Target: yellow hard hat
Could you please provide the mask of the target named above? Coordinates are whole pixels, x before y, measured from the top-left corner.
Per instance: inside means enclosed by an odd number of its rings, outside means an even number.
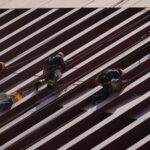
[[[0,62],[0,70],[1,72],[4,68],[5,70],[5,63],[4,62]]]
[[[58,55],[62,57],[64,57],[64,53],[62,52],[58,52],[57,56]]]
[[[23,94],[20,92],[15,92],[13,93],[12,94],[13,98],[14,96],[15,101],[19,101],[23,98]]]

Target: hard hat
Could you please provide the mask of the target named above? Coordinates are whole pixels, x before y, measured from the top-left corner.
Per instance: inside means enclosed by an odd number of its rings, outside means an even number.
[[[60,52],[56,55],[60,55],[58,56],[64,57],[64,53],[62,52]]]
[[[19,91],[12,93],[12,95],[15,100],[16,101],[20,101],[23,97],[23,93],[21,92],[17,92]]]
[[[0,62],[0,70],[1,72],[4,68],[5,70],[5,63],[4,62]]]

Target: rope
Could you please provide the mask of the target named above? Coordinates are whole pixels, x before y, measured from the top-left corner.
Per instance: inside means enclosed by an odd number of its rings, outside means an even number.
[[[137,74],[129,80],[131,81],[129,82],[132,82],[137,78],[140,76],[141,76],[141,73],[142,75],[145,71],[146,72],[150,70],[150,66],[149,68],[147,68],[139,73],[139,74]]]
[[[88,52],[86,51],[85,50],[82,54],[84,55],[83,57],[87,55],[92,52],[96,49],[98,48],[107,42],[109,42],[114,39],[118,37],[123,32],[131,28],[137,24],[150,16],[150,15],[149,15],[145,17],[135,23],[134,23],[127,27],[117,33],[116,33],[111,37],[109,37],[99,43],[98,43],[95,45],[91,47],[87,48]],[[38,57],[43,55],[44,54],[41,54],[37,55],[31,58],[16,64],[9,67],[6,67],[5,70],[11,69],[16,67],[20,65],[30,61]],[[62,34],[64,33],[62,33],[56,36],[51,39],[50,40],[50,41],[53,40]],[[94,15],[94,16],[103,12],[104,11],[106,11],[106,9],[103,9],[103,10]],[[77,59],[77,60],[72,63],[79,61],[78,60],[80,59]],[[76,55],[75,57],[77,57]],[[84,54],[85,52],[85,55]]]
[[[27,60],[23,61],[22,62],[15,65],[9,66],[11,67],[7,67],[4,69],[8,70],[6,69],[11,69],[15,67],[25,63],[33,59],[35,59],[35,58],[40,56],[44,54],[40,54],[38,55],[37,55]],[[65,32],[63,32],[59,34],[54,36],[55,37],[50,38],[47,42],[51,41],[55,39],[64,33]],[[104,9],[99,12],[93,15],[94,16],[99,14],[103,12],[104,11],[106,11],[106,9]],[[44,43],[46,43],[45,41]]]
[[[29,61],[34,59],[38,57],[43,55],[44,54],[41,54],[37,55],[31,58],[16,64],[9,67],[6,67],[5,70],[11,69],[16,67],[27,62],[29,62]]]
[[[88,48],[87,49],[87,50],[82,52],[82,56],[80,56],[80,58],[77,58],[74,62],[69,64],[68,66],[70,66],[74,63],[79,61],[81,58],[86,56],[87,55],[91,53],[97,49],[104,44],[107,44],[105,43],[109,42],[114,39],[118,37],[122,34],[128,30],[128,32],[130,32],[133,30],[131,28],[135,26],[135,25],[139,23],[150,16],[150,15],[149,15],[145,17],[135,23],[134,23],[127,27],[117,33],[113,34],[111,38],[109,35],[109,37],[105,39],[100,42],[99,42],[96,44]],[[144,36],[148,36],[150,35],[147,35],[147,32]],[[76,57],[78,57],[78,56],[79,55],[75,56]],[[141,26],[140,24],[138,27]],[[140,38],[143,38],[143,35],[142,37]]]

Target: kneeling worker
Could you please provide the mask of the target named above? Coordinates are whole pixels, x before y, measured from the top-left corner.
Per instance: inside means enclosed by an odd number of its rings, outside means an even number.
[[[65,66],[66,66],[63,57],[64,59],[64,54],[61,52],[60,52],[55,56],[51,56],[45,60],[44,59],[43,66],[43,75],[44,79],[38,81],[35,85],[35,89],[38,90],[39,87],[46,84],[48,88],[49,87],[55,87],[53,88],[57,87],[57,83],[60,79],[62,76],[62,74],[65,70]]]
[[[117,92],[121,91],[123,87],[126,82],[126,80],[122,81],[122,79],[121,78],[124,73],[122,69],[118,68],[117,69],[113,68],[115,69],[108,69],[97,75],[96,79],[95,80],[96,84],[98,85],[102,85],[103,88],[94,95],[92,99],[92,103],[96,104],[100,102],[101,100],[105,100],[106,99],[112,94],[116,92]]]

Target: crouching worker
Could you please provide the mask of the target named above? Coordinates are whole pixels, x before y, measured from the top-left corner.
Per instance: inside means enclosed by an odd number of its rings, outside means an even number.
[[[34,84],[36,85],[34,85],[36,90],[38,90],[40,86],[44,85],[46,84],[48,88],[57,88],[58,86],[58,82],[62,76],[62,75],[65,70],[65,63],[63,57],[64,59],[64,54],[61,52],[60,52],[55,56],[51,56],[45,60],[44,59],[43,66],[43,75],[44,79],[40,80],[39,81]]]
[[[19,101],[23,98],[23,94],[20,92],[14,92],[14,93],[9,95],[4,93],[0,93],[0,111],[4,111],[10,109],[14,103],[18,102]]]
[[[96,105],[97,104],[106,99],[111,95],[114,93],[119,92],[122,90],[127,81],[125,80],[121,81],[123,80],[121,78],[124,73],[122,69],[117,69],[113,68],[115,69],[108,69],[97,75],[97,76],[95,80],[95,81],[97,85],[101,85],[103,88],[95,94],[93,95],[92,99],[92,103]]]

